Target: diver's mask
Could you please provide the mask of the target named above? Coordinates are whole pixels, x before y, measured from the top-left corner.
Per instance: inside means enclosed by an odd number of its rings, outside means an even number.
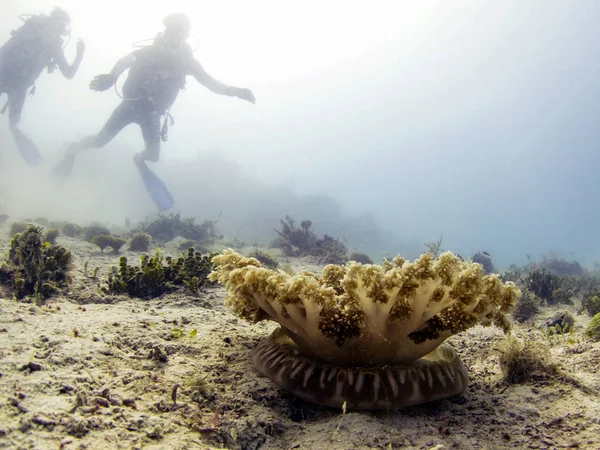
[[[53,31],[63,37],[69,36],[71,32],[70,23],[70,16],[63,10],[59,8],[55,8],[50,15],[50,25]]]
[[[185,30],[174,28],[166,29],[163,35],[163,42],[168,49],[173,51],[177,51],[181,49],[187,41],[188,35]]]

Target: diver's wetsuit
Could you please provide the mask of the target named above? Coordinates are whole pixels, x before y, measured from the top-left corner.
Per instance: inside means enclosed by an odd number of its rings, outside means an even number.
[[[0,48],[0,95],[7,94],[8,100],[2,109],[2,113],[8,109],[11,126],[16,126],[20,120],[28,89],[34,85],[37,79],[46,67],[53,68],[53,60],[61,50],[63,41],[61,36],[53,35],[47,31],[44,21],[49,19],[41,16],[33,16],[18,30],[13,33],[13,37]]]
[[[123,88],[123,95],[124,99],[114,111],[99,133],[73,145],[70,150],[74,152],[90,148],[99,148],[104,146],[112,140],[123,128],[130,124],[135,123],[140,126],[145,144],[144,159],[156,162],[160,157],[161,126],[160,122],[161,116],[165,115],[175,100],[180,90],[185,87],[185,79],[189,64],[194,57],[191,49],[187,43],[176,53],[171,52],[158,41],[151,46],[143,48],[133,53],[134,60]]]

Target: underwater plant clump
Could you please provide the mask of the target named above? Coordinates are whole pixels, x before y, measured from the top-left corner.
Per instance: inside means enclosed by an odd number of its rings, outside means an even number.
[[[366,254],[361,252],[354,252],[350,254],[349,258],[351,261],[355,261],[362,264],[373,264],[373,260]]]
[[[148,233],[139,232],[132,235],[130,239],[129,248],[130,251],[143,252],[147,252],[151,241],[151,237]]]
[[[110,294],[126,294],[132,297],[147,299],[153,298],[174,290],[179,286],[185,286],[192,292],[197,292],[200,287],[210,284],[208,276],[212,269],[211,259],[214,255],[202,255],[193,249],[189,249],[185,256],[174,259],[169,256],[164,257],[158,250],[152,258],[147,255],[142,255],[140,265],[136,267],[129,265],[126,257],[120,257],[119,267],[114,266],[107,277],[107,286],[102,288],[103,292]]]
[[[553,293],[562,286],[562,279],[554,274],[543,269],[541,270],[535,270],[531,272],[525,277],[524,282],[528,290],[543,300],[544,300],[550,305],[557,303],[559,302],[553,298]]]
[[[290,216],[286,216],[285,219],[280,220],[282,230],[275,229],[279,236],[271,243],[271,247],[281,248],[283,252],[286,256],[302,257],[303,256],[316,256],[319,260],[319,264],[342,264],[348,261],[347,250],[343,243],[333,237],[326,235],[320,240],[311,229],[313,223],[309,220],[303,220],[300,224],[300,228],[296,227],[295,222]]]
[[[122,238],[116,236],[108,235],[98,235],[91,238],[91,243],[98,246],[102,253],[106,247],[111,247],[114,253],[118,253],[122,247],[126,242],[126,240]]]
[[[559,288],[555,289],[552,293],[552,304],[563,304],[572,305],[574,304],[572,299],[573,295],[573,291],[565,285],[567,283],[563,283]]]
[[[539,313],[540,309],[541,300],[534,294],[526,290],[525,290],[519,299],[516,303],[514,310],[512,314],[515,319],[520,322],[524,322],[530,319]]]
[[[510,281],[520,285],[523,281],[523,271],[517,267],[512,263],[508,270],[501,274],[501,279],[503,282]]]
[[[59,235],[59,230],[55,228],[53,228],[48,230],[45,234],[45,242],[48,242],[53,245],[56,243],[56,240]]]
[[[597,313],[593,318],[585,332],[586,334],[591,340],[596,341],[600,341],[600,313]]]
[[[39,216],[32,220],[34,222],[45,227],[46,226],[48,225],[49,221],[47,218]]]
[[[565,259],[553,257],[544,257],[536,266],[536,270],[546,270],[558,276],[566,276],[577,277],[585,275],[585,269],[576,261],[566,261]]]
[[[157,219],[150,223],[142,225],[139,230],[148,233],[155,240],[161,242],[168,242],[178,236],[191,240],[198,244],[205,246],[212,246],[218,239],[222,239],[222,235],[217,234],[216,225],[217,221],[205,221],[199,225],[195,223],[195,218],[191,217],[182,219],[179,213],[176,214],[171,214],[166,216],[162,215]]]
[[[471,258],[473,262],[481,264],[485,273],[488,274],[497,272],[492,262],[491,257],[487,252],[476,252]]]
[[[295,222],[289,215],[280,220],[281,226],[281,230],[274,229],[278,233],[278,237],[271,244],[272,247],[281,248],[283,252],[286,256],[302,256],[310,254],[312,250],[316,245],[317,237],[311,229],[313,223],[309,220],[303,220],[299,229],[295,224]]]
[[[64,235],[70,237],[74,238],[80,236],[83,230],[83,228],[79,225],[72,223],[66,222],[68,223],[63,224],[62,227],[62,231]]]
[[[28,223],[19,221],[17,222],[13,222],[10,227],[9,231],[9,235],[12,236],[16,235],[16,234],[24,232],[28,227]]]
[[[271,254],[260,249],[257,248],[249,253],[249,256],[254,258],[258,260],[261,264],[267,267],[272,269],[276,269],[279,264],[275,256],[271,255]]]
[[[558,365],[553,358],[548,345],[544,342],[533,340],[526,340],[522,341],[514,337],[509,337],[498,346],[497,350],[500,354],[499,359],[499,363],[505,379],[508,383],[515,384],[522,383],[533,380],[537,380],[553,378],[557,377],[560,373]]]
[[[318,264],[343,264],[348,261],[347,250],[344,244],[337,239],[327,235],[324,235],[323,239],[318,239],[315,248],[312,253],[312,255],[318,257]]]
[[[84,240],[91,243],[93,238],[97,236],[110,236],[111,234],[110,230],[104,226],[97,224],[93,224],[82,229]]]
[[[29,295],[34,295],[38,301],[47,298],[60,289],[67,286],[68,280],[68,274],[71,268],[71,253],[63,247],[44,242],[43,228],[30,225],[24,232],[18,233],[12,238],[6,263],[0,269],[4,273],[0,278],[6,283],[10,284],[17,299],[21,299]]]
[[[197,242],[192,240],[186,239],[187,240],[183,240],[178,246],[178,249],[181,251],[186,251],[191,248],[196,248],[197,244],[198,246]]]
[[[582,303],[583,308],[585,308],[589,315],[594,316],[600,312],[600,296],[596,295],[588,295],[583,298]]]
[[[277,321],[281,327],[252,351],[253,362],[260,372],[304,400],[329,406],[362,409],[393,409],[443,398],[463,392],[469,382],[466,370],[454,349],[442,343],[449,337],[477,324],[509,326],[504,314],[511,311],[520,292],[512,282],[502,283],[497,275],[484,275],[481,265],[461,260],[450,252],[445,252],[436,259],[429,252],[409,263],[399,256],[380,265],[363,265],[352,261],[344,265],[327,265],[320,276],[307,271],[294,275],[265,268],[254,258],[246,258],[229,249],[212,259],[217,268],[208,277],[224,285],[228,292],[226,303],[239,316],[253,323],[265,320]]]

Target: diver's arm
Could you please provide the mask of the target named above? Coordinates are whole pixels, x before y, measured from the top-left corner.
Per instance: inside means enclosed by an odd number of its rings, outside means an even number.
[[[85,45],[81,39],[77,43],[77,51],[75,59],[72,65],[69,65],[61,48],[57,53],[55,59],[57,65],[64,77],[68,79],[72,79],[76,74],[79,68],[83,58],[85,51]]]
[[[229,86],[215,79],[207,73],[200,63],[197,60],[193,59],[189,67],[190,67],[189,72],[198,82],[215,94],[224,95],[232,97],[237,97],[254,103],[255,99],[253,93],[248,89]]]
[[[105,91],[114,85],[122,73],[133,65],[136,55],[135,57],[136,52],[133,52],[118,60],[112,69],[110,73],[96,76],[89,84],[90,89],[97,91]]]
[[[136,52],[133,52],[118,60],[112,69],[110,73],[111,77],[113,77],[116,81],[120,76],[123,72],[132,66],[135,60],[135,56]]]

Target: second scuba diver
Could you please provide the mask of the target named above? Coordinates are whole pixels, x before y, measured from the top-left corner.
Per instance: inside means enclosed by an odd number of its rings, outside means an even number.
[[[22,156],[29,165],[37,165],[42,161],[42,157],[37,147],[18,127],[28,91],[32,94],[35,90],[35,82],[46,67],[51,74],[57,67],[66,79],[72,79],[77,72],[84,56],[85,48],[83,41],[79,40],[77,44],[77,53],[72,66],[68,63],[63,52],[64,38],[70,34],[70,17],[65,11],[56,7],[49,16],[43,14],[24,17],[24,24],[18,29],[13,31],[11,37],[0,49],[0,98],[4,93],[8,97],[7,101],[0,111],[3,113],[8,110],[10,129],[18,149]]]
[[[161,140],[166,140],[169,112],[180,90],[184,88],[187,76],[191,75],[201,84],[214,93],[242,99],[254,103],[256,99],[250,89],[228,86],[211,77],[194,57],[192,49],[186,42],[189,36],[191,25],[187,16],[183,14],[171,14],[164,19],[165,30],[154,39],[152,45],[137,50],[124,57],[117,62],[110,73],[99,75],[90,82],[90,89],[97,91],[104,91],[112,87],[124,71],[130,69],[123,88],[123,100],[113,112],[104,126],[97,135],[87,137],[71,145],[63,159],[53,170],[54,176],[65,177],[71,173],[76,155],[83,150],[104,147],[127,125],[135,123],[140,126],[146,149],[134,156],[147,191],[160,209],[169,209],[173,204],[173,199],[164,185],[145,164],[146,160],[155,162],[159,160]],[[161,127],[161,116],[166,117]]]

